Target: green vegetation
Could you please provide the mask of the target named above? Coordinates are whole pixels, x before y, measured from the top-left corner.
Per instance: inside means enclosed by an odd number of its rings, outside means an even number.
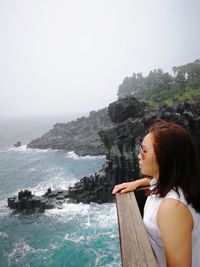
[[[140,73],[135,73],[130,77],[125,77],[124,81],[119,85],[118,94],[118,98],[123,98],[129,96],[133,96],[140,100],[146,101],[152,106],[156,106],[161,103],[165,103],[171,106],[175,98],[176,99],[181,102],[186,101],[192,102],[200,96],[200,60],[198,59],[193,62],[185,65],[177,67],[172,67],[174,75],[172,76],[168,73],[163,73],[162,69],[158,69],[150,71],[149,75],[145,77]]]

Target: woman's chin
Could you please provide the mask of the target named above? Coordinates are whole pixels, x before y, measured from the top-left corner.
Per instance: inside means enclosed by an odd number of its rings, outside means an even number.
[[[144,173],[143,174],[143,169],[142,165],[139,165],[140,171],[143,175]]]
[[[147,176],[147,177],[152,175],[147,174],[144,169],[140,168],[140,171],[143,176]]]
[[[146,173],[142,165],[139,165],[141,174],[144,176],[151,176],[147,173]]]

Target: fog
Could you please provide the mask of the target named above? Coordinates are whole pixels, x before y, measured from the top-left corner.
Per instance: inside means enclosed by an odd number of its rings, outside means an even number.
[[[97,110],[106,106],[111,102],[117,100],[117,93],[118,87],[125,77],[130,75],[134,72],[141,72],[146,76],[150,70],[160,68],[171,73],[172,66],[177,66],[191,62],[200,57],[199,51],[200,43],[199,29],[200,25],[200,0],[170,0],[165,1],[155,0],[49,0],[0,0],[0,116],[29,116],[53,114],[62,114],[85,113],[92,110]]]

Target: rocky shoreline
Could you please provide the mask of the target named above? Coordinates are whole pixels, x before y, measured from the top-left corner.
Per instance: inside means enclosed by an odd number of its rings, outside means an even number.
[[[138,154],[141,141],[145,133],[152,122],[160,118],[175,121],[189,130],[197,147],[199,154],[200,152],[200,101],[192,104],[186,103],[174,103],[173,108],[163,105],[158,108],[152,109],[145,104],[132,97],[119,100],[110,104],[106,111],[110,118],[104,120],[104,127],[100,127],[100,123],[98,122],[99,127],[95,127],[91,125],[89,129],[96,129],[102,128],[98,131],[99,137],[98,144],[104,148],[100,150],[91,149],[93,155],[100,151],[106,154],[106,159],[102,169],[97,172],[93,175],[83,177],[82,179],[67,190],[66,197],[75,202],[89,203],[91,202],[104,203],[113,201],[112,190],[115,184],[133,180],[140,177],[138,162]],[[54,143],[55,131],[61,130],[60,137],[65,136],[67,141],[67,134],[73,132],[73,127],[65,133],[63,125],[57,126],[54,129],[45,135],[38,141],[34,141],[29,144],[38,144],[38,148],[46,148],[47,143],[53,148],[56,148]],[[88,136],[87,126],[81,128],[81,132]],[[84,147],[84,143],[79,146],[79,140],[78,145],[70,148],[77,153],[76,147]],[[45,139],[49,141],[46,143],[44,142],[44,147],[39,146]],[[66,127],[74,126],[77,122],[73,122]],[[80,149],[82,155],[85,155],[86,150]],[[67,148],[69,144],[65,143],[62,148]],[[81,126],[85,119],[80,119]],[[73,141],[77,138],[75,131]],[[143,199],[140,199],[141,203],[143,203]],[[97,114],[92,114],[97,117]]]
[[[15,196],[8,198],[8,207],[9,207],[18,211],[38,211],[42,212],[46,210],[47,209],[57,208],[61,208],[63,204],[68,197],[68,191],[66,190],[54,190],[52,191],[50,187],[43,196],[37,196],[33,195],[31,191],[26,190],[24,191],[20,191],[17,196]]]
[[[98,131],[112,127],[112,123],[107,111],[107,107],[98,111],[91,111],[88,117],[82,117],[74,121],[67,123],[58,123],[54,125],[53,129],[52,129],[41,137],[34,140],[30,142],[27,146],[28,148],[49,149],[57,149],[69,151],[74,151],[77,155],[84,156],[89,155],[94,156],[101,155],[105,155],[105,149],[103,144],[98,134]]]

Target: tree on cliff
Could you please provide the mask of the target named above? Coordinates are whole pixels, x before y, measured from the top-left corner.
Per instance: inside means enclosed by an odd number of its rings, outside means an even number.
[[[164,73],[162,69],[156,69],[149,72],[148,76],[144,77],[142,73],[134,74],[130,77],[125,77],[124,81],[119,85],[118,92],[118,99],[123,98],[129,96],[134,96],[140,100],[144,100],[151,103],[155,105],[161,102],[170,102],[174,98],[179,98],[179,96],[181,100],[189,96],[190,100],[192,100],[194,96],[200,94],[200,60],[196,60],[192,63],[188,63],[188,64],[176,67],[172,67],[174,74],[173,78],[168,72]]]

